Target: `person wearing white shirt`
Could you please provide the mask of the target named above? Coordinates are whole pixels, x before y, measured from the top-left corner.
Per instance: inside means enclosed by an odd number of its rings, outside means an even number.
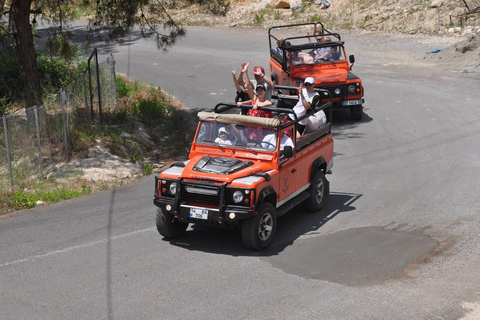
[[[312,106],[314,97],[319,95],[314,89],[314,79],[311,77],[307,77],[304,81],[300,86],[298,90],[299,94],[299,99],[297,103],[293,108],[295,115],[299,118],[305,115],[306,113]],[[309,117],[307,117],[298,121],[297,132],[297,138],[299,138],[303,133]],[[290,113],[290,117],[292,120],[295,119],[294,115]]]

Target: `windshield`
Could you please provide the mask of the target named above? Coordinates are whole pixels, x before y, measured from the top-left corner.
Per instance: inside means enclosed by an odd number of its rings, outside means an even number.
[[[223,124],[215,122],[205,121],[201,121],[195,142],[198,144],[207,145],[216,145],[225,148],[241,148],[256,151],[274,152],[276,150],[277,134],[277,129],[267,129],[241,125],[235,125]]]
[[[343,47],[338,45],[332,46],[327,46],[314,49],[307,49],[295,51],[291,52],[292,62],[292,66],[303,65],[307,65],[325,63],[341,61],[345,61],[345,57]]]

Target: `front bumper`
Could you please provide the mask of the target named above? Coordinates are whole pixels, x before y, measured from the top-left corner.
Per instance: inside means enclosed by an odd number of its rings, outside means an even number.
[[[243,208],[232,206],[225,206],[222,208],[217,208],[195,205],[191,205],[184,203],[175,204],[175,199],[171,199],[155,196],[154,204],[164,212],[172,213],[178,220],[191,223],[198,223],[208,225],[214,225],[224,227],[229,227],[238,223],[243,220],[249,219],[256,215],[256,210],[248,208]],[[197,218],[200,216],[193,213],[199,211],[206,212],[206,215],[203,215],[202,218]]]

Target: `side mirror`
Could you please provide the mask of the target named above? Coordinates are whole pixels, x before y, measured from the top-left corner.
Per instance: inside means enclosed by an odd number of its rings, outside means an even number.
[[[354,55],[350,55],[349,58],[349,62],[351,63],[350,68],[351,69],[353,69],[353,64],[355,63],[355,59]]]
[[[285,146],[283,150],[283,154],[285,158],[291,158],[293,155],[293,150],[291,146]]]

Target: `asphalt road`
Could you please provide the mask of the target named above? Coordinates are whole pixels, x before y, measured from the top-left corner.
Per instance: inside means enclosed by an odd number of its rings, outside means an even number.
[[[422,65],[421,55],[433,45],[420,42],[400,43],[391,36],[346,34],[347,49],[358,58],[353,72],[362,77],[366,91],[363,122],[352,122],[347,111],[334,114],[335,152],[333,174],[328,176],[332,193],[322,213],[312,215],[296,209],[281,217],[274,245],[261,254],[243,249],[239,231],[193,227],[178,241],[163,241],[154,228],[153,175],[134,184],[46,207],[23,211],[0,218],[0,319],[286,319],[478,319],[480,312],[479,242],[480,147],[479,74]],[[216,28],[190,28],[187,37],[166,54],[157,52],[153,43],[133,37],[121,45],[101,46],[102,54],[113,53],[117,62],[117,71],[164,88],[193,111],[211,108],[216,102],[232,100],[231,67],[246,60],[267,66],[266,31]]]

